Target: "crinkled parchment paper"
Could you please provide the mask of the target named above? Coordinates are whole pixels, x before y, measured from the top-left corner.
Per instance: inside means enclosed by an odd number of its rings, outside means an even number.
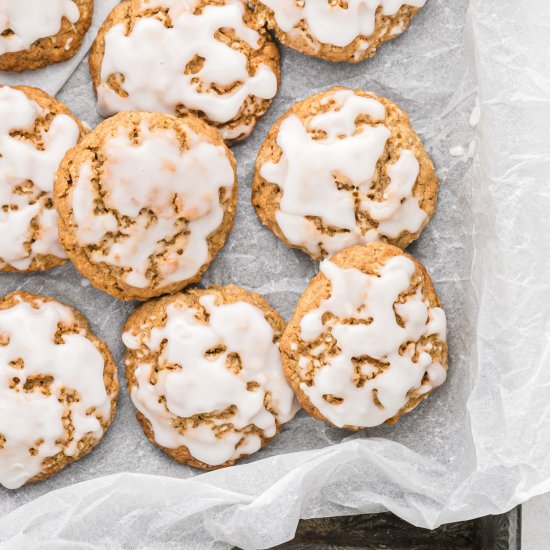
[[[250,140],[234,148],[239,166],[240,198],[236,225],[227,245],[203,278],[202,285],[235,283],[264,294],[287,318],[317,267],[306,255],[288,249],[259,224],[249,201],[254,157],[270,125],[296,100],[336,84],[366,88],[392,98],[407,110],[434,160],[441,182],[438,214],[411,250],[429,268],[447,310],[450,333],[450,367],[448,383],[394,427],[383,427],[354,435],[327,427],[301,412],[276,441],[240,466],[204,474],[172,462],[145,439],[134,417],[134,408],[123,389],[116,421],[96,451],[50,480],[13,492],[0,489],[0,540],[5,548],[122,548],[228,548],[231,544],[247,548],[265,548],[291,539],[299,518],[390,510],[414,524],[426,527],[505,511],[536,494],[550,490],[550,142],[550,3],[546,0],[470,0],[430,0],[404,36],[383,47],[377,57],[358,65],[330,64],[283,49],[283,84],[275,103]],[[123,380],[120,328],[135,304],[124,304],[84,284],[71,265],[44,274],[0,276],[0,292],[22,289],[52,295],[82,310],[99,336],[106,339],[119,363],[119,376]],[[80,65],[57,95],[90,125],[99,122],[86,66]],[[59,68],[9,79],[41,85],[56,92]],[[479,94],[479,123],[472,128],[476,86]],[[96,0],[101,12],[112,1]],[[467,157],[475,138],[474,162]]]

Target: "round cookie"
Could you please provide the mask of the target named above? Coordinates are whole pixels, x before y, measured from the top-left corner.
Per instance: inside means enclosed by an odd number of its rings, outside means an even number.
[[[30,69],[35,69],[66,60],[74,56],[81,46],[83,38],[91,24],[93,12],[93,0],[0,0],[0,70],[18,72]]]
[[[79,312],[51,298],[22,292],[14,292],[0,299],[0,483],[10,490],[49,477],[90,452],[102,437],[114,418],[118,391],[115,363],[105,343],[90,332],[87,322]]]
[[[157,113],[123,112],[103,122],[66,155],[57,173],[54,188],[54,202],[59,214],[59,238],[76,268],[98,288],[118,298],[143,300],[166,293],[173,293],[198,280],[223,245],[234,221],[237,202],[237,182],[235,159],[216,131],[195,117],[178,118]]]
[[[21,86],[15,87],[0,86],[0,271],[34,271],[47,269],[66,263],[66,254],[58,242],[57,213],[53,207],[52,196],[54,175],[67,150],[73,147],[86,132],[80,121],[70,112],[66,106],[39,89]]]
[[[411,127],[407,115],[393,102],[365,91],[336,87],[308,98],[294,105],[271,129],[258,155],[253,185],[252,202],[261,221],[289,246],[301,249],[315,259],[329,256],[349,246],[376,241],[383,241],[404,248],[417,238],[434,213],[436,206],[438,182],[433,165],[418,137]]]
[[[105,117],[124,110],[156,111],[181,116],[189,113],[194,114],[219,130],[221,136],[228,142],[244,139],[251,134],[259,117],[266,112],[277,91],[280,75],[278,50],[263,24],[259,24],[244,0],[126,0],[115,7],[100,29],[90,55],[90,70],[98,98],[98,111]]]
[[[123,340],[127,347],[126,370],[129,393],[138,411],[137,418],[149,440],[177,461],[207,470],[232,465],[238,460],[259,450],[275,436],[283,424],[291,420],[298,409],[293,393],[284,376],[278,343],[285,326],[284,319],[260,296],[232,285],[204,290],[193,289],[143,305],[130,316],[124,329]]]
[[[282,43],[303,53],[336,62],[345,61],[355,63],[373,56],[381,44],[398,36],[405,31],[420,8],[424,6],[426,0],[250,0],[260,21],[266,23]]]
[[[396,247],[383,243],[372,243],[367,245],[351,247],[322,262],[319,275],[315,276],[299,301],[295,312],[283,335],[281,349],[285,373],[304,409],[313,416],[339,428],[354,430],[377,426],[383,423],[392,424],[415,407],[447,378],[446,318],[428,273],[420,263]]]

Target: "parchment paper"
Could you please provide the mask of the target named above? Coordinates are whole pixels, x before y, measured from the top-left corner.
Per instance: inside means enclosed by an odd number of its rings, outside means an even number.
[[[118,418],[94,453],[47,481],[13,492],[0,490],[0,538],[3,548],[163,548],[267,548],[292,538],[298,519],[389,510],[417,525],[432,528],[440,524],[505,511],[532,496],[550,490],[550,262],[550,181],[550,3],[544,0],[472,0],[468,9],[467,0],[430,0],[404,36],[383,47],[376,58],[358,65],[330,64],[283,49],[283,84],[273,106],[250,140],[233,148],[239,165],[239,213],[229,242],[202,280],[202,285],[235,283],[265,295],[287,318],[317,267],[307,256],[286,247],[259,223],[249,202],[254,157],[271,124],[297,100],[336,84],[366,88],[392,98],[406,110],[435,162],[441,183],[437,215],[410,251],[427,265],[445,305],[450,329],[450,367],[448,383],[394,427],[382,427],[353,435],[324,426],[301,412],[272,444],[240,466],[204,474],[173,462],[146,440],[134,418],[134,409],[124,388],[120,394]],[[0,276],[1,293],[19,288],[52,295],[82,310],[98,335],[107,341],[119,363],[119,376],[123,386],[121,326],[135,304],[124,304],[86,285],[70,265],[44,274]],[[86,67],[81,65],[57,96],[92,125],[99,121]]]

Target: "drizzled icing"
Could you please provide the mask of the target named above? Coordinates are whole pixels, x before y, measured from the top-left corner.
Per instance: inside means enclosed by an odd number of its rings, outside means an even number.
[[[37,300],[36,307],[20,299],[18,303],[7,309],[0,310],[0,483],[10,489],[18,488],[43,470],[43,460],[63,452],[68,458],[78,453],[78,443],[86,434],[100,440],[104,430],[100,421],[107,421],[110,417],[112,396],[107,395],[104,380],[104,358],[82,330],[62,336],[63,343],[54,343],[60,324],[67,328],[75,326],[76,321],[71,309],[57,302]],[[72,391],[78,393],[78,399],[65,403],[62,398],[63,391]],[[70,414],[71,433],[64,427],[63,420]],[[38,376],[46,381],[42,387],[31,385]]]
[[[194,276],[210,259],[207,238],[220,227],[224,216],[224,208],[220,201],[220,190],[224,189],[229,195],[233,187],[235,175],[225,146],[214,145],[185,127],[187,149],[182,151],[179,138],[172,129],[150,129],[146,121],[142,121],[139,130],[139,144],[132,144],[129,135],[130,130],[122,125],[117,135],[108,138],[103,148],[104,160],[99,184],[106,213],[98,212],[95,207],[97,192],[92,181],[93,171],[90,161],[83,163],[72,194],[71,201],[77,240],[83,246],[101,243],[101,247],[90,253],[92,261],[105,263],[123,268],[122,281],[136,288],[145,288],[153,283],[148,271],[155,263],[159,286],[186,280]]]
[[[162,21],[151,16],[139,17],[128,36],[124,24],[116,24],[105,34],[105,51],[101,67],[101,81],[97,89],[99,112],[106,117],[123,110],[155,111],[176,114],[176,108],[181,105],[190,110],[204,112],[209,120],[218,123],[226,123],[238,117],[249,97],[272,99],[277,91],[277,78],[271,67],[261,63],[253,75],[249,75],[247,57],[239,51],[230,47],[215,37],[220,29],[233,29],[237,38],[256,51],[259,47],[260,34],[244,23],[245,3],[241,0],[226,0],[225,5],[206,5],[198,15],[193,13],[199,4],[198,0],[143,0],[142,9],[167,8],[171,23],[171,28],[165,27]],[[117,74],[124,75],[122,87],[126,93],[122,98],[108,84],[109,76]],[[185,67],[198,56],[204,60],[201,67],[191,74]],[[220,94],[210,86],[214,84],[229,91]],[[249,134],[253,127],[245,124],[241,130]],[[222,136],[228,139],[234,135]]]
[[[278,162],[267,162],[260,167],[260,175],[267,181],[280,187],[282,195],[275,219],[289,243],[304,248],[314,255],[318,255],[323,251],[330,255],[354,244],[363,244],[378,240],[382,237],[398,238],[403,231],[418,232],[427,222],[428,216],[420,207],[418,199],[412,195],[419,172],[419,163],[412,151],[403,149],[396,163],[384,167],[390,181],[385,189],[382,202],[368,198],[378,162],[382,157],[391,132],[383,123],[387,114],[384,105],[374,99],[358,95],[350,90],[339,90],[324,98],[321,102],[326,105],[332,100],[335,106],[303,123],[294,113],[286,117],[281,124],[276,140],[283,154]],[[357,202],[360,210],[366,212],[378,225],[364,232],[355,218]],[[338,229],[332,234],[322,233],[308,217],[318,217],[326,225]],[[366,115],[379,124],[356,127],[356,119],[362,115]],[[337,187],[337,180],[353,185],[353,189]],[[311,132],[325,132],[323,137],[315,139]]]
[[[423,297],[421,287],[402,303],[397,302],[399,295],[411,289],[411,281],[416,269],[414,262],[405,256],[396,256],[387,261],[380,271],[380,276],[367,275],[356,269],[344,269],[328,260],[321,262],[321,271],[331,283],[331,295],[320,304],[319,308],[308,313],[301,319],[301,341],[314,343],[324,334],[330,333],[340,351],[337,355],[323,355],[326,346],[322,342],[311,351],[312,358],[301,355],[298,367],[301,371],[312,366],[318,367],[311,386],[302,381],[300,388],[324,417],[337,426],[373,427],[381,424],[394,416],[408,404],[410,395],[422,395],[445,382],[447,368],[434,360],[430,354],[433,344],[422,339],[435,334],[442,343],[446,340],[446,317],[441,307],[431,307]],[[338,403],[327,401],[327,395],[342,401]],[[398,324],[396,313],[403,325]]]
[[[161,352],[157,361],[159,365],[171,365],[170,369],[159,368],[155,384],[150,381],[155,366],[147,355],[139,360],[134,373],[137,385],[131,389],[131,396],[136,408],[151,422],[155,440],[159,445],[171,449],[185,446],[194,458],[209,465],[217,466],[244,455],[256,452],[261,446],[261,436],[268,438],[275,436],[278,426],[292,419],[298,408],[292,390],[284,378],[278,344],[274,342],[274,332],[260,309],[246,302],[216,305],[216,296],[210,294],[200,297],[200,303],[210,315],[207,324],[198,320],[196,310],[179,303],[169,305],[166,309],[167,318],[165,326],[151,329],[150,334],[130,330],[123,334],[123,340],[128,349],[137,350],[145,346],[149,353]],[[227,418],[203,418],[202,422],[188,423],[185,430],[174,428],[174,417],[185,418],[222,412],[233,406],[236,411]],[[241,370],[229,370],[228,363],[237,355],[240,359]],[[207,350],[219,350],[218,355],[207,356]],[[265,407],[267,393],[271,395],[269,409]]]
[[[375,30],[377,9],[382,8],[382,15],[389,16],[396,15],[403,5],[418,7],[424,6],[426,0],[347,0],[345,9],[339,3],[326,0],[304,0],[300,3],[295,0],[260,0],[273,11],[276,22],[283,32],[292,33],[297,32],[296,26],[302,21],[306,23],[308,31],[319,42],[345,48],[360,36],[368,37],[373,34]],[[401,32],[396,26],[394,34]]]
[[[57,215],[54,209],[50,206],[54,175],[67,150],[74,146],[79,139],[80,131],[77,123],[69,116],[62,114],[56,116],[51,120],[48,130],[41,130],[43,146],[40,150],[28,140],[9,134],[16,131],[32,132],[37,120],[48,115],[48,111],[27,97],[23,92],[4,86],[0,90],[0,268],[8,266],[22,270],[28,268],[37,254],[52,255],[62,258],[67,257],[57,241]],[[34,233],[34,240],[31,244],[33,233],[32,224],[37,224],[40,231]]]
[[[0,55],[5,53],[26,50],[38,39],[55,35],[61,31],[62,19],[65,18],[74,24],[80,19],[80,11],[73,0],[0,0],[0,33],[9,30],[13,33],[0,36]]]

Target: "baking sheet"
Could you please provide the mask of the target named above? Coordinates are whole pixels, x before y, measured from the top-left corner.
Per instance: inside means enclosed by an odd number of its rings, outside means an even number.
[[[283,81],[278,97],[250,140],[234,147],[239,169],[239,212],[229,242],[202,279],[202,285],[235,283],[263,294],[288,319],[302,290],[317,270],[316,264],[300,252],[289,250],[258,222],[249,200],[254,158],[271,124],[297,100],[334,85],[359,86],[390,97],[406,110],[434,160],[441,183],[437,214],[410,252],[426,264],[446,308],[450,335],[449,381],[394,427],[386,426],[352,435],[328,427],[301,412],[271,445],[236,467],[204,474],[171,461],[144,438],[125,388],[121,393],[117,418],[97,450],[48,481],[13,492],[0,489],[0,539],[6,548],[59,548],[63,542],[72,548],[228,548],[231,544],[246,548],[265,548],[291,539],[299,518],[374,512],[386,509],[423,528],[507,510],[533,495],[550,490],[550,318],[549,212],[550,136],[550,3],[540,0],[472,0],[468,9],[468,0],[429,0],[406,34],[383,47],[375,58],[358,65],[330,64],[283,48]],[[0,276],[1,294],[20,288],[54,296],[83,311],[96,333],[107,341],[119,365],[119,378],[124,386],[120,328],[135,305],[120,302],[88,286],[70,265],[44,274]],[[80,65],[57,96],[92,126],[99,122],[86,65]]]

